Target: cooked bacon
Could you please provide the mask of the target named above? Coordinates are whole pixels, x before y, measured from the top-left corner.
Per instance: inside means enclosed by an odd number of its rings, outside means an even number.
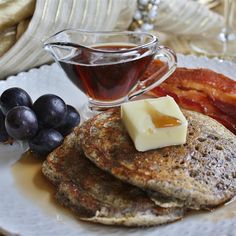
[[[157,97],[162,96],[168,95],[172,96],[181,107],[199,112],[208,115],[217,120],[227,127],[229,129],[236,134],[236,82],[223,75],[207,69],[197,69],[177,68],[175,72],[164,82],[162,84],[151,91],[150,94]],[[162,65],[159,63],[152,63],[149,67],[147,71],[144,76],[146,78],[151,74],[155,72]]]
[[[193,89],[204,92],[206,94],[213,100],[216,106],[220,109],[222,109],[220,104],[226,104],[231,108],[229,109],[236,118],[236,82],[221,74],[219,74],[207,69],[194,69],[178,68],[174,74],[171,78],[174,76],[174,80],[175,86],[184,89]],[[169,80],[165,82],[173,84],[173,81]],[[223,111],[226,109],[224,107]]]

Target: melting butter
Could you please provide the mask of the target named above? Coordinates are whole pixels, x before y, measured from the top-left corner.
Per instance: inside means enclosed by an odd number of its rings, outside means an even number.
[[[181,111],[179,107],[172,97],[168,96],[159,98],[134,101],[122,104],[121,109],[121,114],[122,120],[135,146],[138,151],[145,151],[149,150],[163,147],[167,146],[184,144],[186,142],[187,130],[188,123],[186,119]]]

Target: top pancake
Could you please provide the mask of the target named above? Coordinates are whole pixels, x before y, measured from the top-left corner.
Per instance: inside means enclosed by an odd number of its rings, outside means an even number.
[[[236,194],[236,136],[216,121],[209,117],[196,112],[184,111],[184,114],[189,123],[186,145],[172,146],[144,152],[137,152],[121,121],[119,109],[112,109],[100,114],[82,125],[80,134],[81,146],[86,156],[100,168],[109,172],[119,179],[145,189],[156,191],[165,196],[180,200],[184,203],[186,207],[196,209],[212,207],[223,203],[231,199]]]

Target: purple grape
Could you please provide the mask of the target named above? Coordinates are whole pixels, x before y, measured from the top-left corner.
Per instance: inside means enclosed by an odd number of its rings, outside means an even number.
[[[48,154],[61,144],[63,141],[63,136],[57,131],[53,129],[44,129],[40,131],[39,131],[37,135],[29,141],[29,146],[32,151],[37,154],[41,156],[44,156]]]
[[[7,133],[5,126],[5,117],[2,111],[0,109],[0,142],[4,142],[8,140],[9,136]]]
[[[67,110],[65,102],[59,97],[55,95],[51,94],[47,94],[38,98],[33,105],[33,109],[35,112],[38,118],[40,125],[41,125],[46,128],[53,128],[57,126],[61,123],[65,116]]]
[[[67,112],[65,117],[58,127],[56,127],[56,131],[57,130],[64,136],[68,135],[73,129],[76,126],[80,123],[80,116],[76,109],[73,107],[69,105],[67,105]]]
[[[38,129],[38,123],[37,118],[34,112],[29,108],[25,106],[18,106],[13,108],[8,112],[6,116],[5,123],[6,130],[9,135],[15,139],[22,140],[28,139],[31,138],[37,133]]]
[[[13,87],[8,89],[3,92],[0,98],[0,103],[1,109],[4,115],[11,109],[16,106],[26,106],[31,108],[32,106],[32,101],[28,93],[22,89],[17,87]]]

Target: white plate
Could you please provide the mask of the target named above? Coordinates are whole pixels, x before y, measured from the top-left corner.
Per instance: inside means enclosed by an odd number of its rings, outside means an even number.
[[[35,201],[22,191],[21,186],[18,186],[13,174],[11,167],[20,157],[21,153],[25,151],[25,145],[16,142],[14,145],[0,145],[0,231],[8,235],[35,236],[49,236],[53,235],[60,236],[68,235],[66,236],[121,235],[153,235],[160,235],[164,236],[179,235],[191,236],[208,235],[220,236],[225,235],[236,235],[236,203],[231,203],[218,209],[213,212],[209,212],[187,215],[183,220],[170,224],[157,227],[145,228],[136,228],[110,227],[99,225],[84,223],[74,218],[72,214],[63,215],[52,207],[45,210],[40,203],[40,201]],[[79,109],[85,101],[85,97],[77,90],[74,85],[67,80],[65,76],[56,64],[49,66],[44,66],[38,69],[33,69],[26,73],[21,73],[16,76],[10,77],[5,81],[0,81],[0,94],[7,88],[14,86],[18,86],[24,88],[31,95],[34,100],[42,94],[47,93],[51,93],[58,94],[68,103],[73,105]],[[226,75],[236,80],[236,64],[215,59],[210,59],[199,57],[178,55],[179,62],[179,66],[183,66],[195,68],[198,67],[204,67],[209,68]],[[25,178],[28,179],[27,172]]]

